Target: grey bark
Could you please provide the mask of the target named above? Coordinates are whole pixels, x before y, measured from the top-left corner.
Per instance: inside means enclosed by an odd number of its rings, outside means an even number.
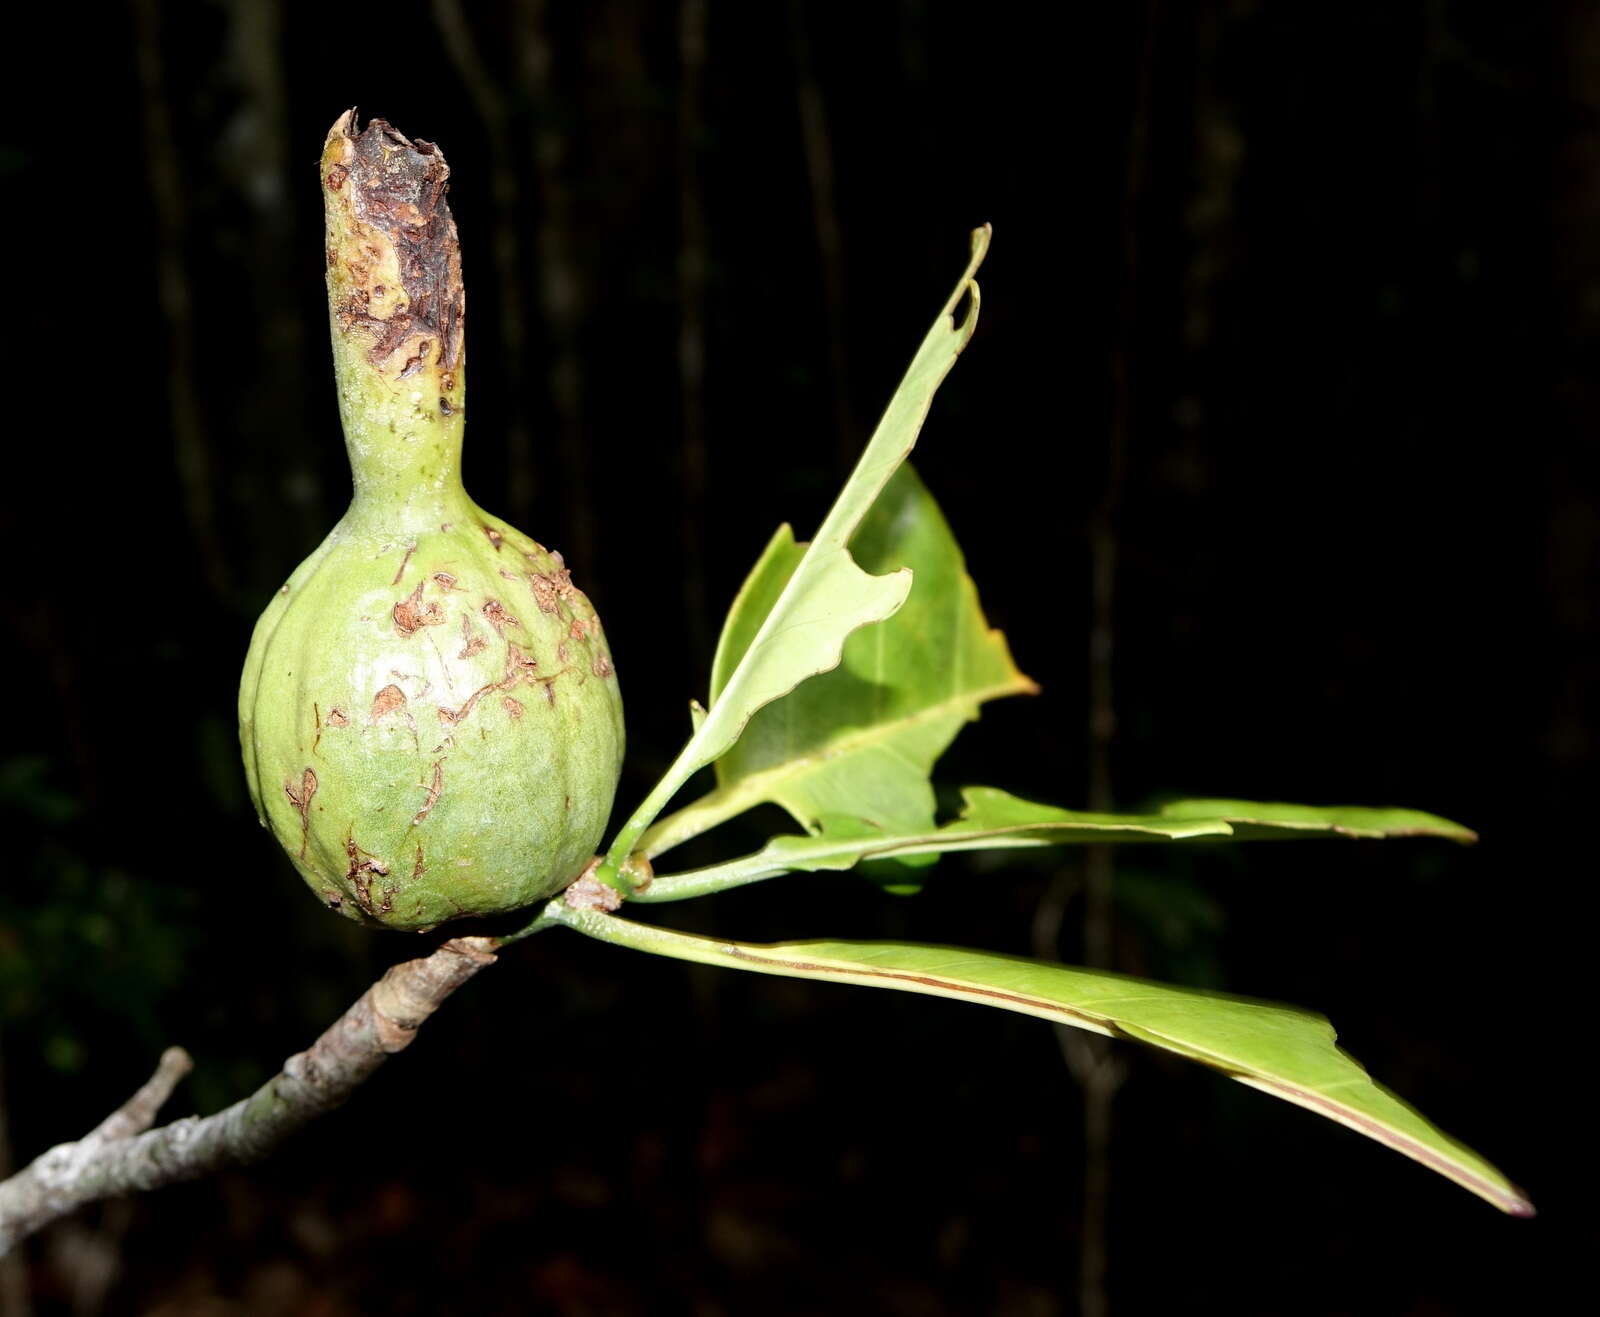
[[[0,1255],[45,1225],[93,1201],[201,1177],[223,1167],[258,1160],[312,1119],[342,1104],[388,1057],[408,1045],[422,1024],[447,997],[495,959],[493,938],[452,938],[431,955],[394,966],[305,1051],[289,1058],[276,1076],[250,1096],[209,1117],[188,1117],[151,1130],[156,1114],[193,1063],[183,1048],[168,1048],[151,1079],[83,1139],[53,1147],[0,1185]]]

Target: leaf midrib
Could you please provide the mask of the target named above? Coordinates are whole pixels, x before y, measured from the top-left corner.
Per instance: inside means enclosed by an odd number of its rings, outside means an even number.
[[[709,812],[717,823],[772,798],[772,784],[800,778],[822,765],[880,741],[890,741],[895,734],[972,706],[973,711],[987,701],[1014,693],[1027,693],[1036,688],[1021,675],[1007,682],[950,696],[895,721],[854,729],[816,749],[713,789],[661,823],[670,824],[674,818],[691,813]],[[653,857],[706,829],[671,838],[668,846],[655,850],[646,836],[645,851]]]
[[[889,741],[897,733],[961,710],[966,704],[975,706],[1011,693],[1020,693],[1030,687],[1014,682],[1002,684],[952,695],[891,722],[876,722],[830,740],[816,750],[797,753],[795,758],[746,775],[727,787],[721,787],[701,799],[709,799],[726,791],[735,796],[745,784],[760,783],[795,772],[799,773],[878,741]]]

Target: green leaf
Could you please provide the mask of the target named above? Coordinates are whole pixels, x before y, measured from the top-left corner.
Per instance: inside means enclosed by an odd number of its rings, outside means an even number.
[[[927,855],[949,851],[1105,843],[1283,839],[1303,839],[1331,835],[1366,837],[1428,835],[1470,841],[1476,834],[1448,820],[1413,811],[1280,805],[1262,806],[1237,801],[1179,802],[1156,814],[1124,815],[1077,812],[1028,801],[995,788],[970,787],[963,790],[964,806],[961,818],[942,827],[894,832],[870,826],[852,814],[825,816],[814,836],[778,835],[756,853],[703,869],[659,877],[634,900],[663,902],[704,895],[798,870],[845,870],[865,859]],[[1277,815],[1271,823],[1262,821],[1270,811]]]
[[[925,337],[857,465],[817,533],[766,605],[748,607],[749,637],[678,758],[619,833],[607,854],[604,876],[614,876],[647,827],[694,772],[713,762],[735,743],[753,714],[809,677],[838,666],[846,639],[855,630],[891,616],[905,600],[912,584],[908,570],[875,577],[856,564],[847,547],[872,504],[911,451],[937,389],[975,330],[980,304],[979,286],[973,277],[989,246],[988,226],[973,232],[967,268]],[[966,314],[957,322],[956,311],[966,301]]]
[[[1363,839],[1421,836],[1437,837],[1470,844],[1478,840],[1475,831],[1435,815],[1413,810],[1342,806],[1326,807],[1220,799],[1198,799],[1173,802],[1160,809],[1161,818],[1175,819],[1221,818],[1230,823],[1236,840],[1293,839],[1311,833],[1328,833]]]
[[[988,627],[961,551],[934,499],[908,463],[894,475],[849,542],[850,553],[863,569],[876,575],[910,567],[913,585],[905,603],[891,618],[847,637],[840,666],[807,681],[755,714],[734,746],[716,762],[717,789],[649,830],[641,846],[653,856],[763,801],[782,805],[807,831],[816,831],[823,816],[853,816],[886,833],[932,830],[936,803],[929,777],[935,761],[986,700],[1038,690],[1014,665],[1002,634]],[[770,542],[731,609],[713,666],[712,698],[717,699],[804,552],[784,526]]]
[[[1150,1045],[1185,1057],[1342,1124],[1417,1161],[1513,1215],[1530,1216],[1535,1210],[1524,1194],[1488,1162],[1429,1123],[1420,1113],[1374,1082],[1360,1064],[1336,1046],[1334,1029],[1323,1016],[1291,1007],[1158,984],[1129,977],[956,948],[899,943],[795,942],[761,945],[722,941],[639,924],[594,910],[575,910],[553,901],[551,917],[600,940],[674,958],[774,975],[835,981],[969,1001]]]

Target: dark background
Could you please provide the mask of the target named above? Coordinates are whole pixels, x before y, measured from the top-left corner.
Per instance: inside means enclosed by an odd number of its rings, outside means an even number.
[[[362,931],[321,912],[253,820],[236,757],[234,687],[254,616],[348,497],[325,342],[316,157],[330,122],[351,103],[447,151],[471,300],[468,485],[481,503],[564,552],[607,623],[627,701],[631,757],[618,802],[630,808],[679,744],[725,604],[776,523],[812,528],[963,262],[969,227],[994,222],[981,327],[939,398],[916,459],[965,545],[988,612],[1045,694],[991,708],[939,773],[1068,804],[1085,801],[1094,511],[1111,507],[1116,725],[1108,781],[1124,808],[1173,792],[1424,807],[1478,827],[1484,842],[1125,852],[1118,857],[1116,963],[1125,970],[1316,1006],[1373,1072],[1528,1188],[1543,1216],[1519,1223],[1388,1151],[1213,1075],[1141,1052],[1115,1104],[1106,1289],[1112,1312],[1430,1313],[1548,1310],[1552,1283],[1595,1239],[1579,1076],[1595,863],[1577,840],[1593,806],[1595,446],[1600,400],[1600,22],[1592,5],[1418,0],[1041,6],[527,3],[342,6],[143,0],[13,15],[1,148],[11,351],[4,489],[6,712],[0,752],[0,1032],[4,1125],[18,1160],[87,1130],[177,1041],[200,1061],[173,1108],[215,1110],[262,1082],[386,967],[426,944]],[[522,945],[462,994],[349,1105],[260,1167],[90,1211],[29,1243],[13,1307],[43,1313],[1067,1313],[1078,1311],[1084,1155],[1080,1098],[1047,1025],[945,1002],[698,970],[552,934]],[[942,862],[923,896],[898,900],[851,876],[796,877],[650,916],[748,939],[885,935],[1028,952],[1039,901],[1073,887],[1075,855]],[[681,862],[758,845],[755,818]],[[1071,904],[1060,954],[1082,954]]]

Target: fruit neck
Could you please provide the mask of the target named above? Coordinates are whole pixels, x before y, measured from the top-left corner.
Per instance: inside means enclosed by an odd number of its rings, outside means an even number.
[[[467,499],[460,474],[465,414],[459,404],[463,388],[459,370],[451,394],[440,393],[431,380],[401,381],[402,387],[392,387],[371,369],[364,350],[341,340],[336,330],[334,356],[340,411],[357,507],[406,520],[433,521],[435,512],[454,507]]]
[[[341,116],[328,136],[321,162],[326,222],[327,281],[336,384],[355,492],[355,509],[394,524],[432,521],[468,504],[459,474],[464,416],[464,306],[457,235],[445,197],[449,170],[442,154],[430,142],[408,140],[379,119],[357,132],[353,110]]]

